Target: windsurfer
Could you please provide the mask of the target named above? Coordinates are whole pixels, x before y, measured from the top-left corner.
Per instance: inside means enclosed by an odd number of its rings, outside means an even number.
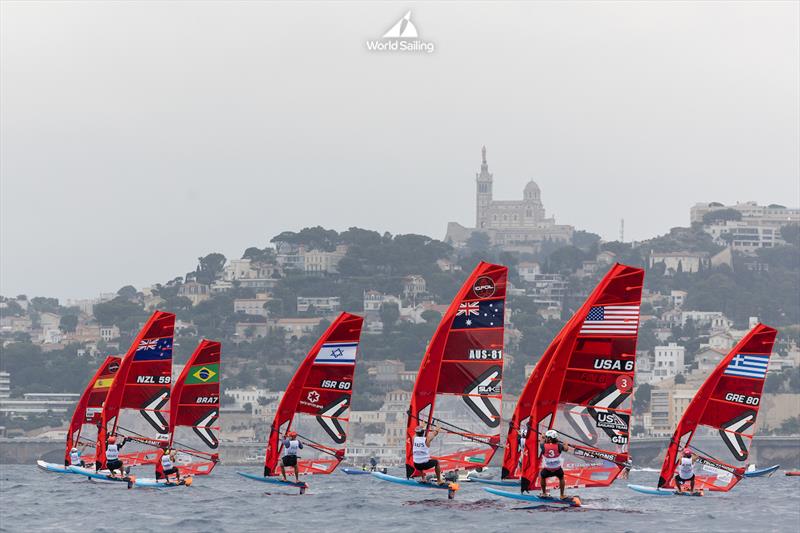
[[[371,457],[370,460],[370,470],[371,472],[375,472],[377,467],[378,462],[376,458],[375,457]]]
[[[178,483],[180,483],[180,472],[175,464],[176,456],[176,450],[166,447],[161,450],[161,455],[155,465],[155,469],[156,471],[155,476],[157,480],[162,478],[167,482],[169,482],[169,476],[174,474]]]
[[[77,447],[72,447],[69,454],[68,459],[69,460],[65,462],[65,466],[76,466],[85,467],[86,464],[82,457],[82,449],[80,452]]]
[[[281,472],[283,480],[287,482],[286,471],[286,467],[292,467],[294,471],[295,481],[299,483],[299,470],[297,465],[298,451],[303,448],[303,443],[297,438],[297,433],[293,431],[288,431],[283,442],[283,455],[281,463]]]
[[[125,437],[122,438],[121,443],[117,444],[115,435],[112,435],[108,437],[107,445],[105,453],[106,457],[106,464],[111,476],[114,476],[114,472],[119,469],[120,477],[124,477],[125,473],[123,468],[123,464],[119,453],[126,441]]]
[[[695,482],[694,463],[696,456],[688,448],[684,448],[675,476],[675,484],[677,492],[681,493],[684,492],[683,487],[684,482],[690,484],[690,492],[694,493],[695,487]]]
[[[438,485],[443,483],[440,466],[438,460],[430,458],[430,445],[432,441],[439,433],[439,428],[435,428],[425,436],[425,427],[420,426],[415,429],[415,436],[413,439],[413,460],[415,469],[423,473],[424,477],[424,471],[434,467]]]
[[[547,479],[551,477],[557,477],[559,481],[560,497],[562,499],[566,498],[565,491],[565,482],[563,468],[563,460],[562,453],[570,450],[570,446],[566,443],[559,442],[558,433],[552,429],[546,432],[540,446],[540,455],[542,458],[541,473],[540,471],[542,496],[548,498]]]

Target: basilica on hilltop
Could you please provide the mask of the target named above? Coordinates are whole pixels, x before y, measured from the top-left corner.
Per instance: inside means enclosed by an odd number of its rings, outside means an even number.
[[[476,216],[475,227],[469,228],[455,222],[448,223],[445,241],[457,247],[464,245],[473,232],[479,231],[487,234],[492,244],[507,250],[534,252],[538,250],[542,242],[548,240],[570,243],[574,229],[572,226],[556,224],[554,218],[547,218],[541,198],[540,187],[531,179],[524,188],[521,200],[494,200],[493,195],[493,174],[489,173],[485,145],[482,149],[482,160],[480,172],[476,174]]]

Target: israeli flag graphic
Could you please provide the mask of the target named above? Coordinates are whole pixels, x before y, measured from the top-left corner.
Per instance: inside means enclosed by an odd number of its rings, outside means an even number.
[[[324,343],[315,359],[315,364],[344,364],[355,365],[358,343]]]

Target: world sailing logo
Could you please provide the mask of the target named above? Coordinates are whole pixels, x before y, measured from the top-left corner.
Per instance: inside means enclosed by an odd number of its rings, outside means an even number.
[[[429,54],[435,52],[435,43],[420,39],[418,31],[411,19],[411,12],[410,10],[402,17],[379,39],[370,40],[366,41],[367,50],[377,52],[423,52]]]

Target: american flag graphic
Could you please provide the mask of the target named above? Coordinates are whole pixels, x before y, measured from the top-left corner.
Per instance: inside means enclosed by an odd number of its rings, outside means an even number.
[[[734,356],[724,371],[724,375],[761,379],[765,378],[768,368],[770,355],[766,354],[740,354]]]
[[[639,305],[609,305],[607,306],[595,306],[591,308],[584,321],[580,330],[580,334],[587,335],[637,335],[639,316]]]
[[[480,308],[478,302],[464,302],[460,304],[456,316],[468,316],[473,315],[478,316]]]

